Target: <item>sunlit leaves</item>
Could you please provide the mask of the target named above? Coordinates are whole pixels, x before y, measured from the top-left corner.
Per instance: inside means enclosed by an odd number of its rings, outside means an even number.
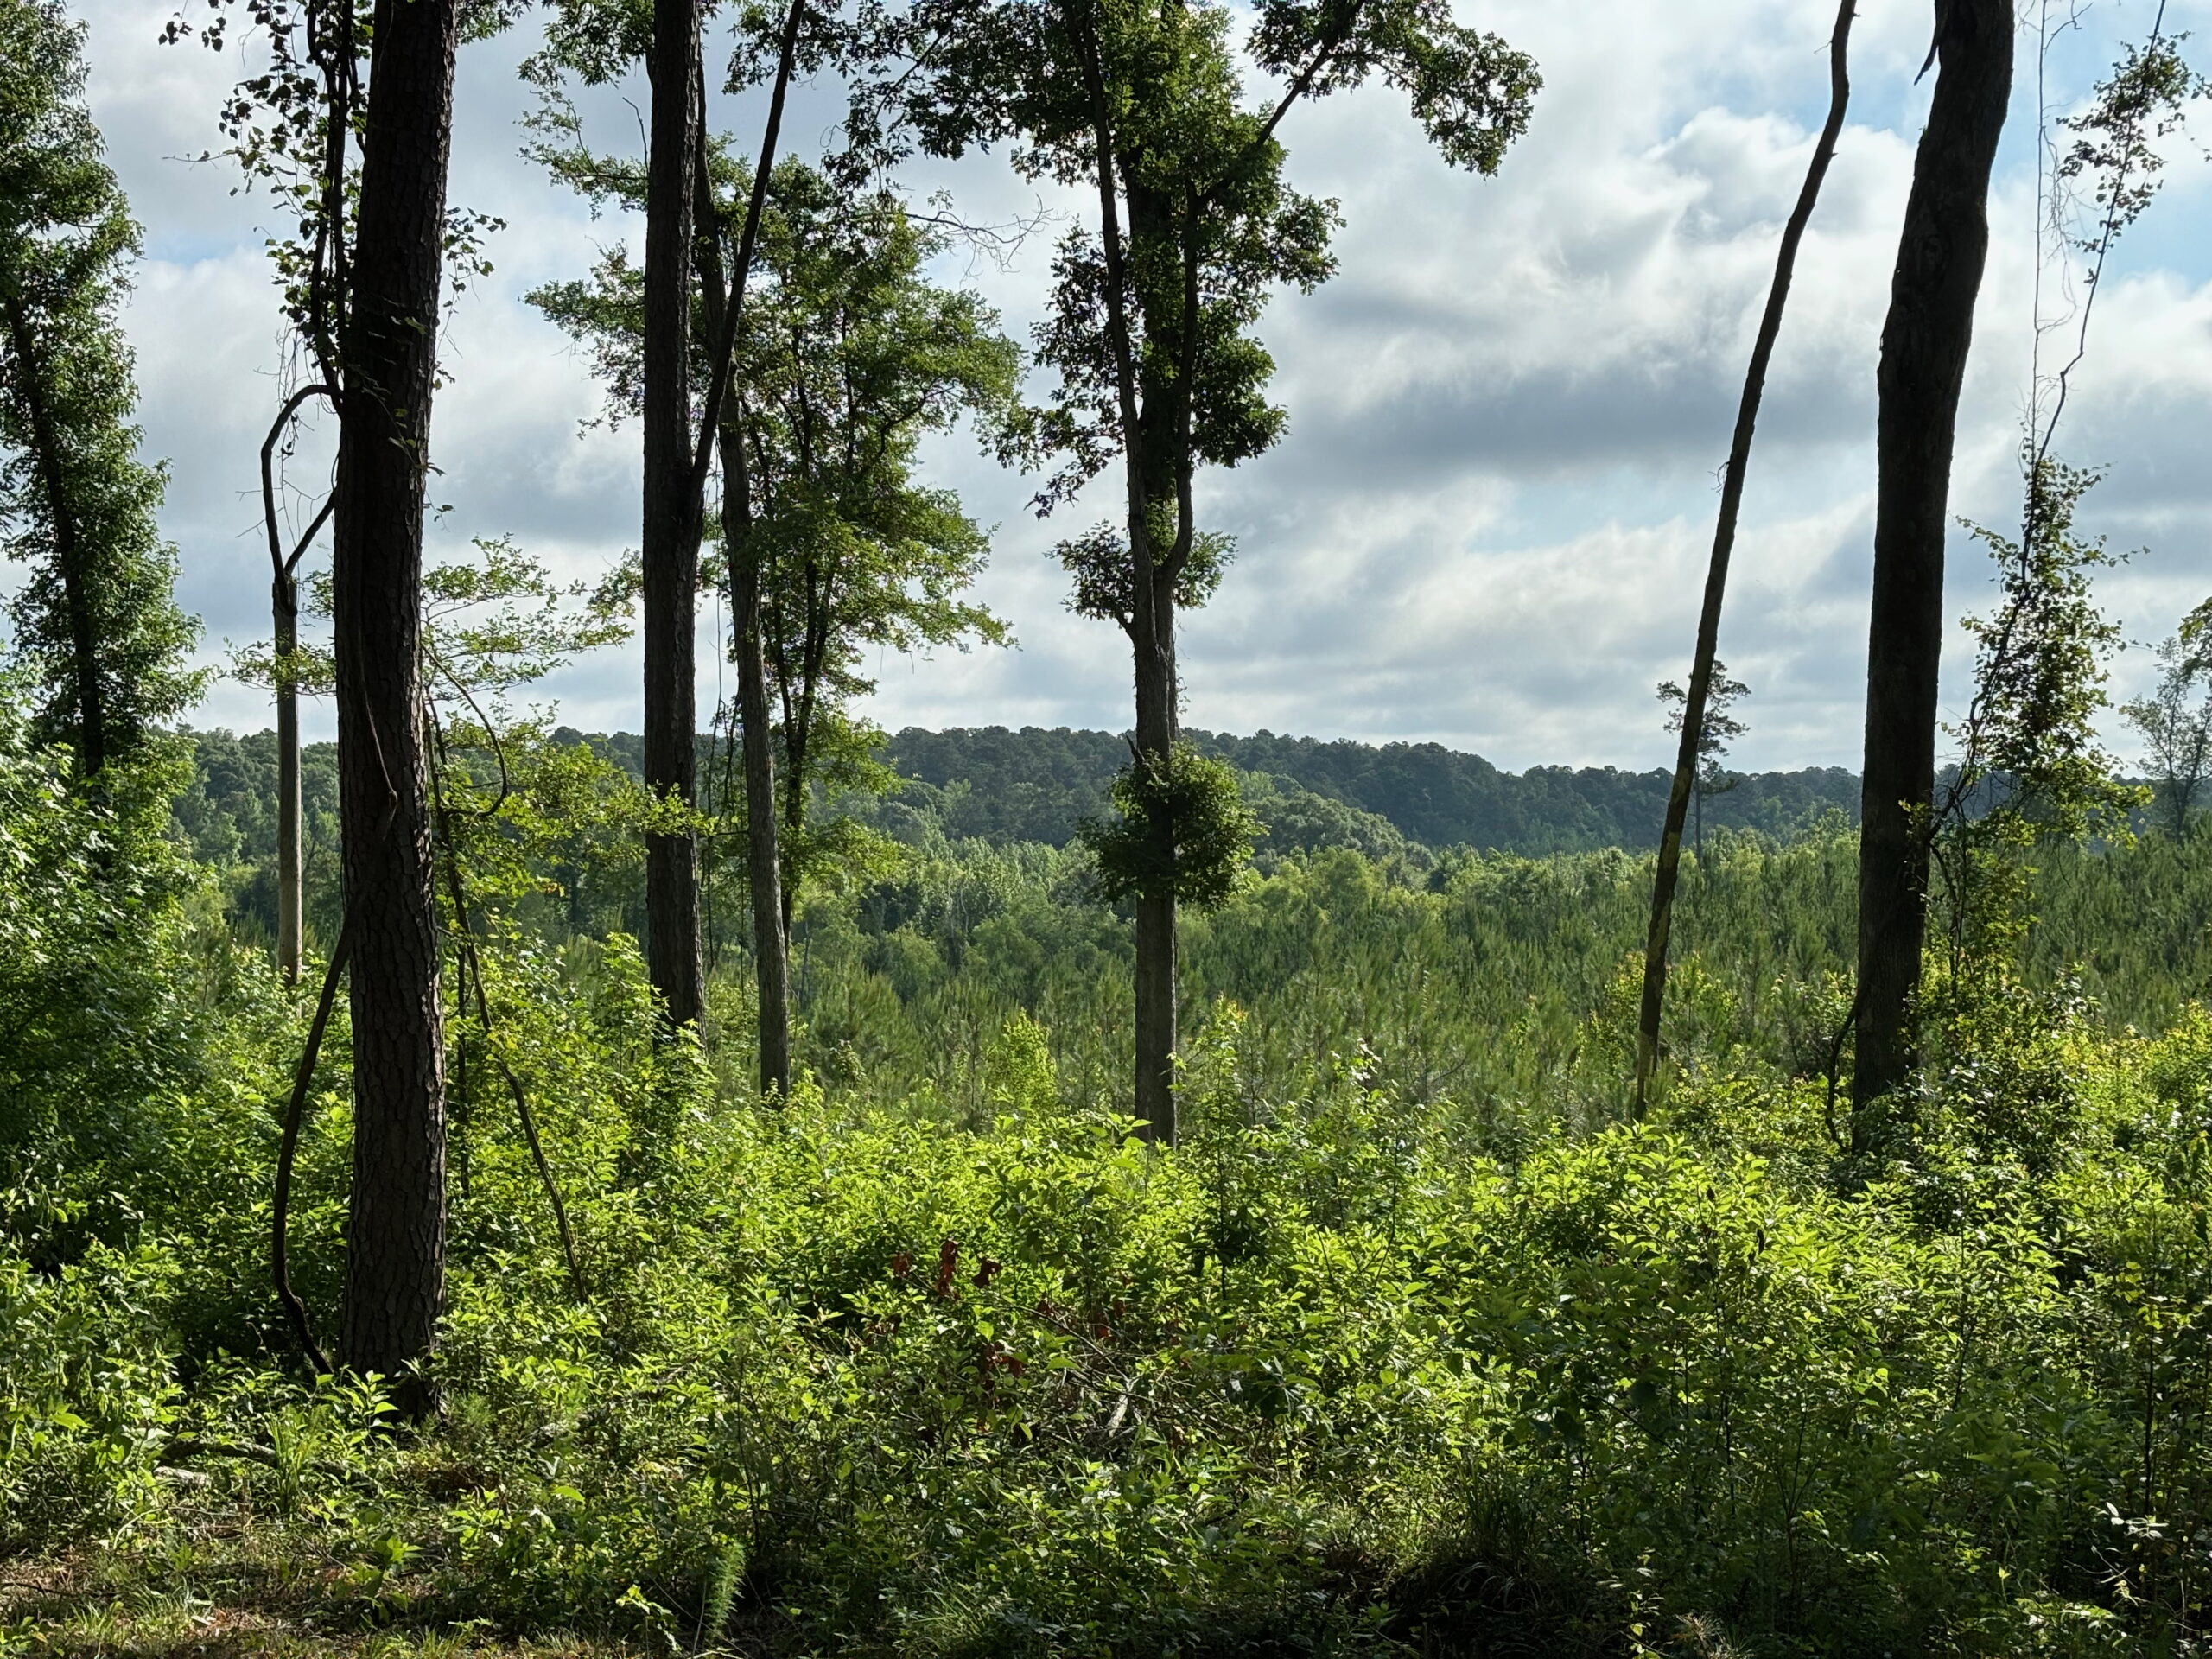
[[[1097,862],[1099,892],[1108,901],[1170,898],[1203,910],[1217,906],[1228,897],[1264,828],[1243,801],[1233,769],[1184,742],[1174,746],[1163,764],[1139,755],[1116,779],[1110,792],[1116,817],[1084,822],[1077,835]]]

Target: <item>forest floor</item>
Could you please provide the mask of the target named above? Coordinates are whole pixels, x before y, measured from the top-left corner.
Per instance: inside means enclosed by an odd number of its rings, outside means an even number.
[[[334,1554],[325,1536],[312,1541],[280,1528],[250,1526],[209,1530],[149,1549],[85,1551],[0,1565],[0,1656],[41,1659],[303,1659],[309,1655],[363,1659],[640,1659],[646,1650],[628,1643],[551,1633],[515,1641],[474,1618],[447,1622],[432,1599],[428,1574]]]

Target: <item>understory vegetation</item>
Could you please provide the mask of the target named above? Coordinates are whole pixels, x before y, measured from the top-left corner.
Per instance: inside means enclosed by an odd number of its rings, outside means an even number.
[[[1626,1109],[1648,860],[1615,852],[1529,859],[1320,845],[1268,855],[1217,911],[1184,920],[1188,1045],[1180,1145],[1145,1146],[1120,1112],[1128,937],[1074,849],[951,839],[919,811],[805,901],[793,936],[804,1082],[780,1105],[753,1093],[742,938],[726,943],[703,1041],[664,1034],[633,941],[570,903],[574,887],[614,888],[627,781],[588,748],[510,742],[506,799],[457,761],[448,923],[474,968],[448,984],[449,1295],[435,1421],[400,1425],[380,1380],[313,1375],[268,1285],[273,1166],[317,976],[284,989],[251,929],[252,870],[201,861],[206,788],[171,744],[89,800],[13,719],[0,762],[0,912],[17,948],[0,967],[0,1525],[11,1648],[26,1653],[566,1650],[957,1654],[2186,1653],[2201,1651],[2212,1516],[2212,1243],[2203,1207],[2212,1109],[2212,836],[2029,851],[2035,923],[2000,963],[1931,956],[1926,1079],[1853,1155],[1827,1076],[1846,1016],[1854,836],[1839,823],[1786,842],[1722,832],[1684,883],[1664,1098],[1639,1122]],[[289,1219],[292,1279],[319,1330],[338,1307],[351,1140],[342,999],[308,1096]]]

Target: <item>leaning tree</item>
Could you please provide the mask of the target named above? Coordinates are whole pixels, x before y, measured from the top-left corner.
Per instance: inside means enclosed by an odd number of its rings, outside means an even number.
[[[1681,736],[1657,855],[1643,976],[1635,1064],[1635,1104],[1639,1114],[1648,1103],[1657,1065],[1675,899],[1685,823],[1694,797],[1698,818],[1695,847],[1702,854],[1702,806],[1712,757],[1707,727],[1726,721],[1721,688],[1730,684],[1717,656],[1719,632],[1758,419],[1794,278],[1796,261],[1843,130],[1850,99],[1849,44],[1857,0],[1841,0],[1828,41],[1829,105],[1796,200],[1783,231],[1774,270],[1741,391],[1709,556],[1688,683],[1670,699],[1680,705],[1668,728]]]

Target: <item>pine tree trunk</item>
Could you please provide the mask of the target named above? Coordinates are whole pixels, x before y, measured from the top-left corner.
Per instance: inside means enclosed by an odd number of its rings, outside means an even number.
[[[643,461],[644,766],[647,787],[657,799],[690,809],[696,803],[695,614],[701,507],[694,468],[690,372],[694,172],[697,131],[698,11],[696,0],[655,0],[650,63],[652,94],[647,181],[643,364]],[[703,1007],[697,836],[688,830],[647,838],[647,961],[650,977],[672,1025],[696,1025]]]
[[[277,963],[286,985],[296,983],[302,966],[303,896],[302,810],[297,687],[289,671],[297,657],[297,578],[287,574],[276,578],[273,594],[274,638],[276,666],[277,825],[276,868]]]
[[[334,518],[334,610],[345,874],[353,924],[351,982],[355,1135],[341,1354],[346,1365],[391,1377],[402,1408],[420,1414],[434,1402],[419,1368],[433,1354],[443,1292],[445,1136],[437,925],[419,651],[423,520],[458,16],[455,0],[412,0],[379,6],[359,188],[358,253],[344,353],[346,370]]]
[[[1928,817],[1933,800],[1948,492],[1958,409],[1988,242],[1986,197],[2011,91],[2014,28],[2011,0],[1943,0],[1936,6],[1940,69],[1906,210],[1878,368],[1878,493],[1863,782],[1853,1139],[1856,1150],[1867,1149],[1867,1105],[1904,1083],[1916,1061],[1910,1016],[1925,937],[1929,861]]]

